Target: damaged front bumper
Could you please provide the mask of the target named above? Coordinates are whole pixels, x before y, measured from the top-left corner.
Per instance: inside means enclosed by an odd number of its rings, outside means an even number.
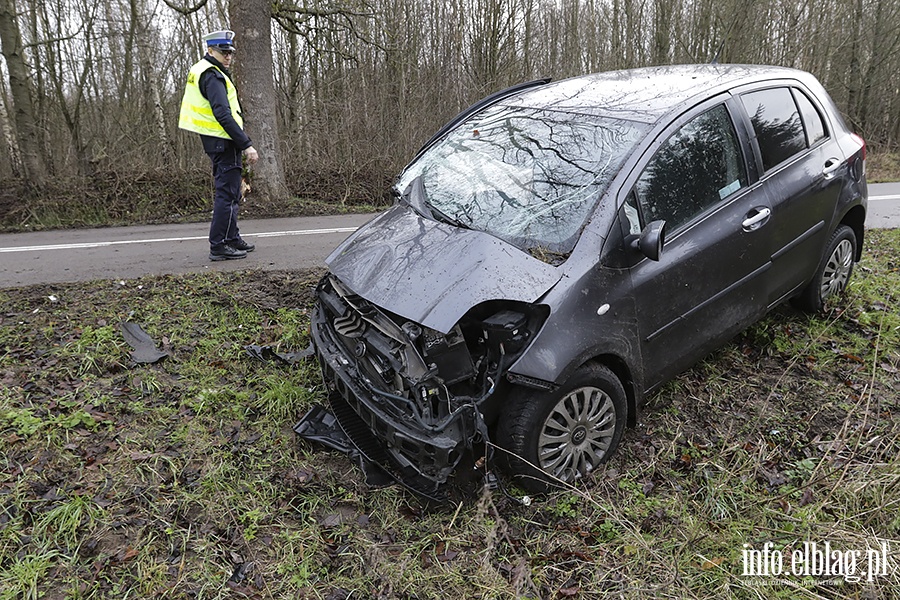
[[[477,386],[478,372],[488,366],[475,365],[459,331],[447,336],[433,332],[424,332],[415,324],[401,322],[346,290],[334,276],[326,276],[318,288],[319,299],[311,317],[311,334],[329,396],[331,409],[341,428],[364,457],[384,469],[396,480],[420,495],[439,500],[444,499],[444,485],[457,467],[476,445],[487,440],[487,429],[479,406],[494,391],[493,378],[489,387]],[[473,395],[453,395],[446,386],[455,384],[466,388]],[[418,350],[424,345],[430,349],[430,354]]]
[[[440,490],[467,450],[471,449],[476,436],[478,414],[474,405],[463,406],[437,426],[427,427],[412,418],[399,418],[395,415],[396,399],[360,382],[357,369],[346,360],[334,344],[327,341],[327,332],[320,336],[314,332],[318,357],[328,391],[331,409],[342,430],[365,458],[383,468],[399,482],[420,494],[437,499],[441,494]]]
[[[547,306],[507,300],[488,300],[471,307],[445,333],[425,326],[380,307],[351,291],[335,274],[327,274],[318,285],[316,305],[311,316],[311,335],[334,417],[364,458],[384,468],[393,478],[422,496],[443,500],[451,477],[463,486],[487,474],[490,463],[489,425],[496,419],[503,398],[512,388],[506,371],[523,354],[549,314]],[[478,466],[460,478],[462,464]]]

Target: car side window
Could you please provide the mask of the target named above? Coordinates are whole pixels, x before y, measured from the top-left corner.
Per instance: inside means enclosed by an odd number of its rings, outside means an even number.
[[[821,140],[827,137],[827,133],[825,127],[822,117],[809,98],[801,91],[794,89],[793,94],[799,108],[807,138],[808,147],[811,147]]]
[[[634,190],[645,223],[657,220],[666,220],[668,231],[673,232],[703,212],[721,202],[733,193],[747,185],[747,177],[737,135],[725,105],[718,105],[690,121],[670,137],[658,150],[640,175]]]
[[[808,147],[806,137],[798,108],[789,89],[786,86],[747,93],[741,96],[742,102],[750,118],[755,132],[762,157],[764,169],[768,171]]]

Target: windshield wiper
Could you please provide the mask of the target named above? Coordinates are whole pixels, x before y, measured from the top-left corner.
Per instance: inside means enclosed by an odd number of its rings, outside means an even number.
[[[459,228],[466,229],[471,229],[471,227],[458,219],[450,216],[444,213],[435,207],[431,206],[431,210],[432,214],[436,217],[435,220],[450,224]]]
[[[425,201],[424,184],[421,175],[412,180],[401,195],[399,201],[411,208],[420,215],[435,221],[433,211]]]
[[[472,228],[457,219],[446,214],[428,203],[426,199],[423,179],[421,175],[413,179],[400,197],[400,202],[408,206],[420,215],[424,217],[435,221],[447,223],[463,229],[468,229]]]

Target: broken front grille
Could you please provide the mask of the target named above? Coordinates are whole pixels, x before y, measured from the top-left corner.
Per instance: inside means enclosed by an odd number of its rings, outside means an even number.
[[[405,330],[421,334],[418,326],[410,327],[346,290],[332,275],[319,286],[319,302],[313,315],[312,331],[324,378],[329,388],[332,408],[342,427],[363,453],[384,466],[383,452],[391,457],[394,468],[408,473],[402,477],[408,481],[410,472],[429,482],[424,488],[444,482],[461,459],[475,432],[476,409],[471,402],[455,406],[451,404],[446,386],[437,378],[435,365],[427,366],[413,340],[409,339]],[[382,457],[373,446],[373,439],[383,446]],[[431,343],[445,344],[447,351],[455,346],[434,338]]]
[[[328,275],[319,289],[319,297],[326,323],[341,346],[345,358],[353,364],[371,390],[394,407],[396,416],[414,419],[429,428],[439,427],[462,403],[455,401],[447,386],[472,378],[475,371],[464,337],[457,326],[447,335],[419,325],[386,312],[346,289],[336,277]]]

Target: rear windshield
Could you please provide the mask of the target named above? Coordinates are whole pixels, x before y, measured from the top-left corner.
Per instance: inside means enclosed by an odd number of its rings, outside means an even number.
[[[642,123],[585,115],[516,107],[492,106],[460,125],[431,147],[402,173],[397,186],[401,192],[417,177],[422,177],[426,203],[459,225],[491,234],[527,251],[538,249],[564,255],[571,252],[588,217],[631,149],[650,127]]]

